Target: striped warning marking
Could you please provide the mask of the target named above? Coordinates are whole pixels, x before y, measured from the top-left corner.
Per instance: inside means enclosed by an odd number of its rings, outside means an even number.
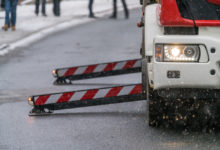
[[[58,69],[56,70],[58,78],[59,77],[65,77],[77,75],[82,75],[94,73],[103,72],[114,71],[121,70],[125,70],[134,68],[138,68],[141,67],[141,61],[140,59],[136,59],[134,60],[130,60],[117,62],[105,63],[101,64],[97,64],[86,66],[73,67],[69,68]]]
[[[79,91],[68,92],[55,94],[50,94],[38,96],[33,96],[34,98],[34,105],[36,106],[47,105],[45,104],[63,103],[77,101],[92,100],[102,98],[106,98],[119,96],[132,95],[141,94],[142,92],[142,84],[138,84],[136,85],[131,85],[115,87],[110,88],[96,89],[87,90]]]

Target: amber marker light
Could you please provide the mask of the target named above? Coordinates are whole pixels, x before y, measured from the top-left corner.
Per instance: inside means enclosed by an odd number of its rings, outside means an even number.
[[[141,28],[139,27],[141,27],[141,23],[139,21],[137,24],[137,27]]]
[[[52,72],[54,76],[57,76],[57,70],[53,70]]]
[[[159,63],[160,62],[161,62],[163,58],[162,51],[163,49],[163,45],[158,45],[160,44],[156,45],[155,49],[156,51],[156,55],[155,53],[156,59]]]
[[[144,26],[144,23],[140,21],[140,22],[137,23],[137,27],[141,28],[142,27]]]
[[[29,97],[28,100],[29,105],[32,105],[33,107],[33,97]]]

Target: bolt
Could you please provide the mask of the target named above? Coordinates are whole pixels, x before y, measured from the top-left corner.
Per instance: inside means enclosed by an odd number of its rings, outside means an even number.
[[[211,75],[215,75],[216,72],[215,69],[212,69],[210,72]]]
[[[211,53],[215,53],[216,51],[216,49],[215,48],[211,48]]]

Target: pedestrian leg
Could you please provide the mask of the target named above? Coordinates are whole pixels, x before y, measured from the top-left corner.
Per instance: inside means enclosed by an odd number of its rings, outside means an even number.
[[[110,18],[115,19],[117,18],[117,0],[113,0],[113,13],[111,17],[110,15]]]
[[[93,3],[94,1],[93,0],[89,0],[89,7],[88,5],[89,11],[89,16],[90,18],[94,18],[95,17],[93,11]]]
[[[17,4],[17,0],[12,0],[11,7],[11,18],[12,30],[15,31],[16,29],[16,12]]]
[[[1,28],[6,31],[7,31],[9,27],[10,17],[9,16],[11,4],[10,5],[10,0],[5,0],[5,25]]]
[[[55,0],[53,0],[53,13],[55,16]]]
[[[57,0],[57,16],[60,16],[60,0]]]
[[[38,17],[39,9],[39,0],[35,0],[35,13]]]
[[[127,7],[126,2],[125,0],[122,0],[122,3],[124,8],[125,14],[125,18],[128,19],[129,17],[129,12]]]
[[[54,0],[54,15],[56,16],[60,16],[60,13],[59,10],[60,12],[59,7],[59,0]]]
[[[46,17],[47,16],[46,13],[46,0],[42,0],[42,15]]]
[[[4,10],[5,6],[5,0],[1,0],[1,8],[3,8]]]
[[[57,0],[53,0],[54,4],[53,11],[54,11],[54,15],[57,16]]]

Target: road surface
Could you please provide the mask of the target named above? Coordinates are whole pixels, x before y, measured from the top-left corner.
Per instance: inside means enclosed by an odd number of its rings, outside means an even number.
[[[29,47],[25,47],[0,59],[0,150],[105,150],[170,150],[168,149],[181,150],[216,150],[220,148],[220,136],[219,131],[208,134],[201,131],[186,133],[183,129],[152,128],[148,126],[148,122],[146,116],[146,102],[144,101],[93,107],[57,111],[53,115],[41,117],[29,117],[28,112],[32,109],[27,103],[28,96],[35,94],[41,94],[49,92],[57,92],[110,86],[120,84],[139,83],[142,75],[138,74],[79,81],[70,86],[55,86],[52,84],[54,80],[52,76],[51,71],[56,68],[121,60],[128,59],[139,58],[139,51],[141,36],[141,30],[136,28],[135,24],[140,18],[141,11],[134,9],[131,13],[131,19],[127,20],[123,20],[123,13],[118,20],[110,20],[106,18],[100,18],[93,22],[74,27],[65,31],[54,34],[36,43]]]

